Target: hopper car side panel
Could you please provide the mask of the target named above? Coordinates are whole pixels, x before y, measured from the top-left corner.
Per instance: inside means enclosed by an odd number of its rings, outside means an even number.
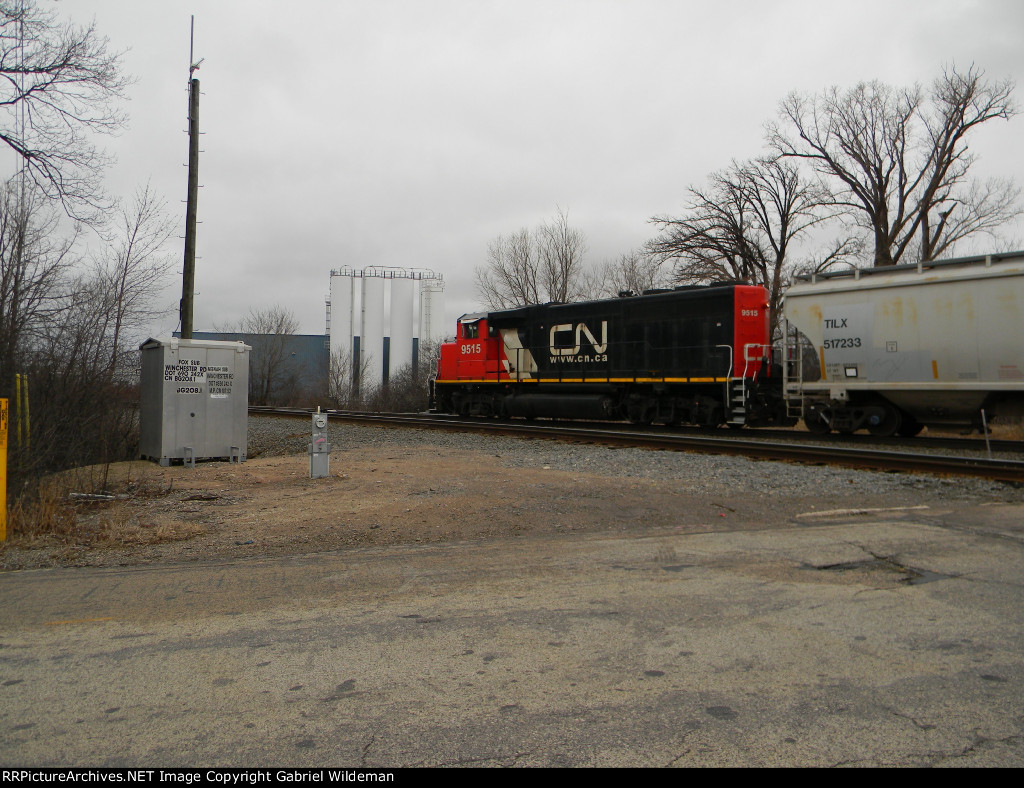
[[[835,277],[795,285],[787,292],[784,313],[788,322],[808,338],[820,368],[820,380],[801,373],[787,386],[787,393],[799,403],[811,429],[851,431],[863,426],[881,435],[891,432],[912,433],[927,424],[972,424],[980,421],[980,410],[1007,415],[1019,410],[1024,396],[1024,361],[1021,349],[1024,336],[1024,255],[1017,253],[1004,259],[976,258],[872,271],[870,275]]]

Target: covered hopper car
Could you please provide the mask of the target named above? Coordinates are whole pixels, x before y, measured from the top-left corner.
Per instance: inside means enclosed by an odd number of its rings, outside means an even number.
[[[822,274],[799,281],[786,292],[784,313],[791,337],[801,334],[810,352],[790,352],[785,371],[785,390],[791,413],[801,415],[811,432],[851,432],[863,428],[880,435],[914,435],[927,425],[981,425],[983,410],[988,419],[1018,420],[1024,412],[1024,251],[1005,254]]]
[[[432,382],[432,406],[438,411],[458,414],[593,419],[627,419],[635,423],[688,423],[706,426],[779,423],[787,418],[782,396],[781,369],[772,367],[767,291],[760,286],[728,285],[682,288],[636,296],[578,303],[534,305],[460,317],[455,340],[442,345],[436,380]]]

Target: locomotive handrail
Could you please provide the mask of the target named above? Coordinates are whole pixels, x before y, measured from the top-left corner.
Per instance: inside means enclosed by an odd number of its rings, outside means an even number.
[[[767,349],[770,351],[772,345],[767,345],[763,343],[748,343],[743,346],[743,354],[745,363],[743,376],[744,380],[748,377],[747,372],[752,361],[757,361],[766,357],[763,351],[761,356],[752,358],[749,354],[751,348],[761,348],[762,350]],[[756,380],[757,374],[755,371],[753,378]]]
[[[722,344],[714,346],[717,348],[726,348],[729,353],[729,362],[726,375],[727,378],[731,378],[733,370],[734,363],[733,358],[733,347],[730,345],[720,345]]]

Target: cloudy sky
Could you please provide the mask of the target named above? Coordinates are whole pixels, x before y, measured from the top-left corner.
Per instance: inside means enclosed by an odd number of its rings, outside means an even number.
[[[688,186],[701,183],[710,172],[762,152],[763,127],[785,94],[877,79],[896,85],[928,83],[948,64],[979,66],[993,79],[1015,78],[1018,102],[1024,105],[1024,4],[1016,0],[861,0],[857,3],[654,0],[277,0],[59,0],[60,14],[81,24],[94,20],[134,76],[128,131],[105,144],[119,159],[107,178],[109,191],[125,196],[149,180],[183,223],[187,152],[186,118],[190,15],[195,14],[195,49],[202,94],[196,329],[236,320],[251,306],[283,305],[299,316],[304,333],[322,333],[331,268],[381,265],[435,269],[446,276],[449,320],[476,308],[472,273],[493,237],[546,221],[561,207],[587,238],[589,262],[600,263],[640,245],[653,234],[649,217],[679,210]],[[983,128],[973,139],[978,175],[1009,176],[1024,184],[1024,117]],[[175,329],[176,314],[158,329]]]

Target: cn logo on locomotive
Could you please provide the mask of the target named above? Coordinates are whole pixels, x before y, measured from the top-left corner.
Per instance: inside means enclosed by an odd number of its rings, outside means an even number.
[[[608,321],[601,321],[601,339],[600,344],[585,322],[574,325],[570,324],[560,324],[552,326],[550,330],[549,343],[551,354],[557,356],[573,356],[579,354],[582,343],[582,338],[585,334],[587,340],[598,354],[602,354],[606,352],[608,344]],[[556,341],[556,334],[575,331],[575,343],[573,347],[558,347]]]

